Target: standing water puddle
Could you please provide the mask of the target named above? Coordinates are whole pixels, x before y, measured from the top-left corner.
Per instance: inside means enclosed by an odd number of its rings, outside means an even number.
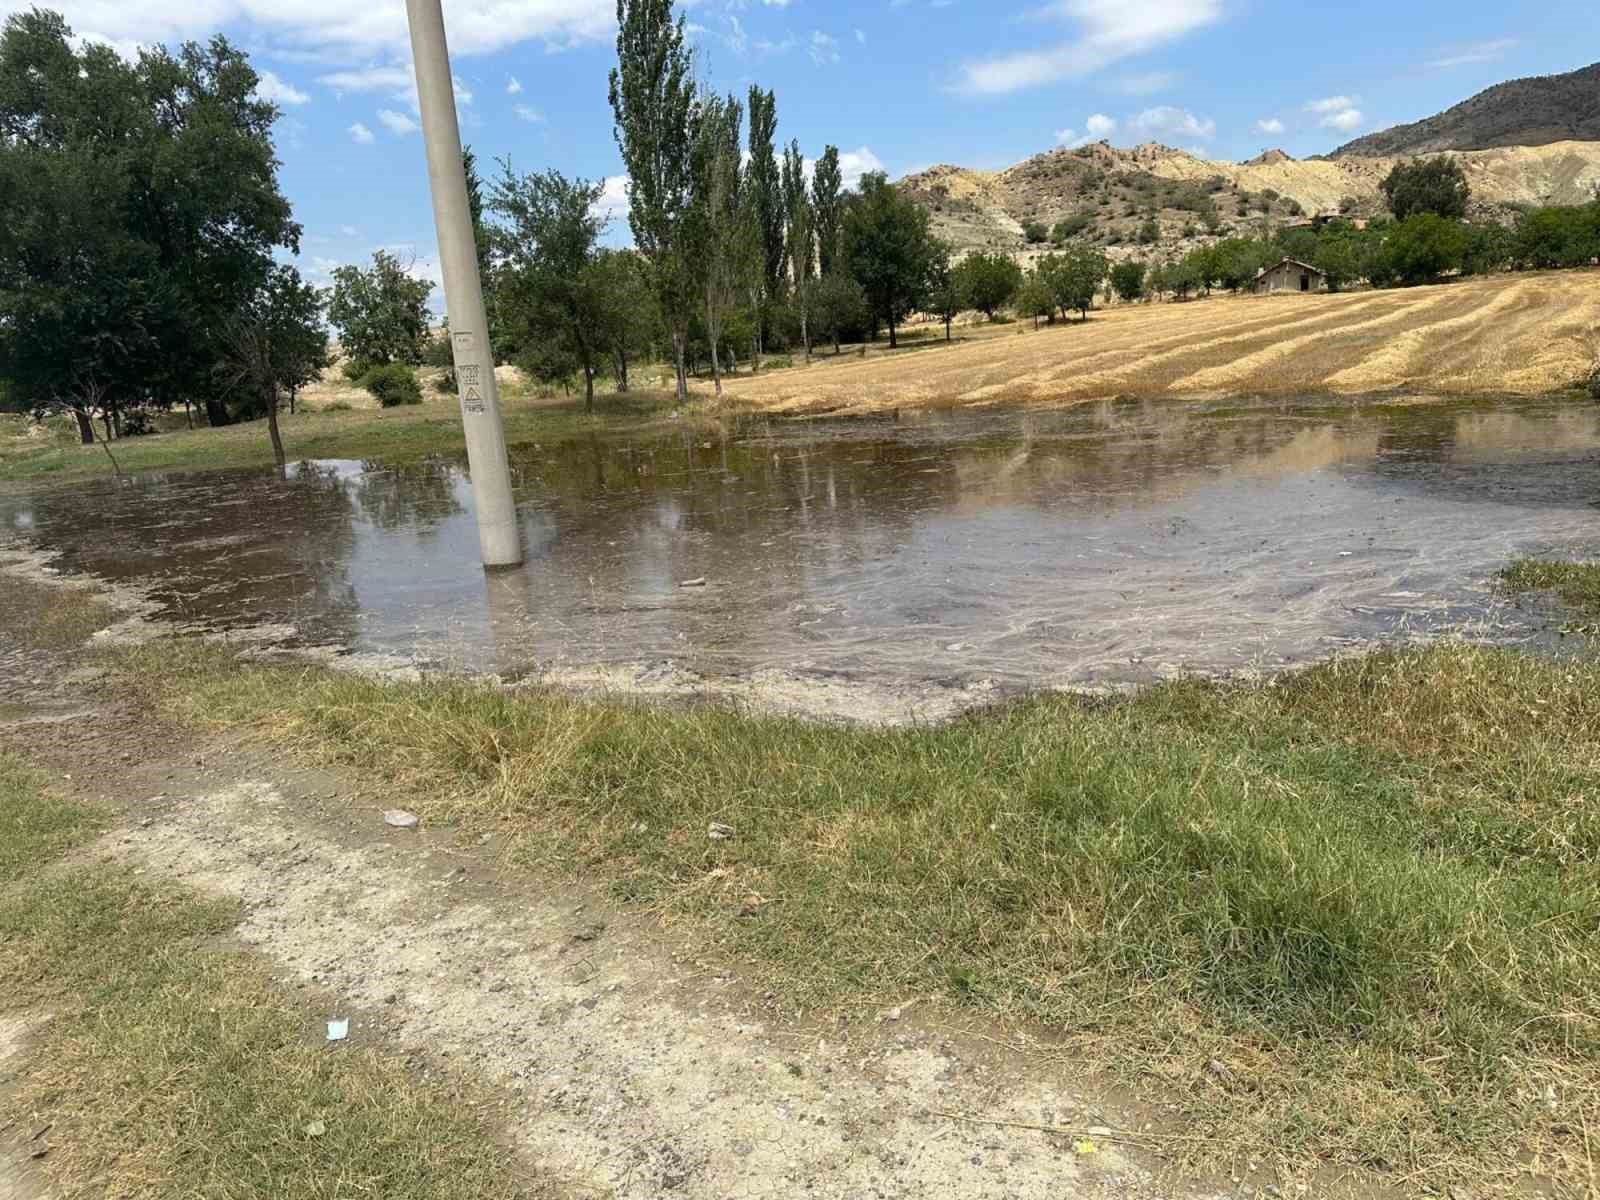
[[[55,555],[58,568],[142,585],[173,620],[226,631],[277,624],[292,645],[333,645],[516,677],[609,666],[640,680],[671,669],[724,677],[764,672],[909,693],[992,681],[998,687],[1130,684],[1177,673],[1280,669],[1358,642],[1463,628],[1513,641],[1536,635],[1534,624],[1493,602],[1492,575],[1520,553],[1600,553],[1600,406],[1578,401],[1338,404],[1119,402],[1060,411],[913,414],[901,420],[745,421],[719,435],[685,431],[647,441],[594,440],[512,450],[527,556],[524,569],[485,577],[479,568],[470,486],[460,463],[305,462],[280,481],[270,470],[156,475],[0,497],[0,530]]]

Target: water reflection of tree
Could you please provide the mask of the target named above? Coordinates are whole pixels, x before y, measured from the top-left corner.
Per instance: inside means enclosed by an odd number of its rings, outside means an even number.
[[[353,496],[368,521],[384,531],[409,530],[424,538],[434,534],[440,525],[464,511],[456,490],[462,482],[461,470],[454,464],[434,460],[396,466],[373,463],[364,464],[364,472],[354,481]]]

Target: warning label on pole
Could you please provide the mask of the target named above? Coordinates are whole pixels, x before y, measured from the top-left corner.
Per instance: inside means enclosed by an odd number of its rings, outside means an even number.
[[[486,412],[481,375],[481,367],[476,364],[464,364],[457,367],[458,385],[463,411],[480,414]]]

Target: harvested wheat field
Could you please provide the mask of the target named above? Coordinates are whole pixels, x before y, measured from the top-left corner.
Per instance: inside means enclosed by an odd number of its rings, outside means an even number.
[[[1205,301],[1120,307],[1093,314],[1091,321],[1041,328],[1018,325],[947,347],[922,346],[864,361],[847,354],[836,362],[825,355],[809,369],[778,372],[730,385],[733,397],[773,410],[854,409],[1009,403],[1068,404],[1122,395],[1290,394],[1407,391],[1452,395],[1538,394],[1573,385],[1593,370],[1600,327],[1600,272],[1582,271],[1494,277],[1410,289],[1309,296],[1214,298]]]

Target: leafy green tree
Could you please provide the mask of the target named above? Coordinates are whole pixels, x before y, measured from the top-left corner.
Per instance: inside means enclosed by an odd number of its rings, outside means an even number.
[[[966,306],[982,312],[991,322],[998,311],[1010,302],[1023,283],[1023,270],[1009,254],[975,252],[967,256],[956,269],[959,285],[966,299]]]
[[[1600,200],[1587,205],[1574,207],[1553,206],[1536,209],[1523,217],[1514,235],[1513,256],[1518,263],[1528,267],[1543,269],[1583,266],[1600,257]]]
[[[1054,304],[1064,316],[1071,311],[1077,310],[1086,322],[1096,294],[1109,271],[1109,262],[1103,253],[1088,246],[1073,246],[1063,252],[1047,254],[1037,265],[1035,270],[1049,289]]]
[[[1380,186],[1396,219],[1402,222],[1414,215],[1427,214],[1459,220],[1466,216],[1470,190],[1464,171],[1458,162],[1446,156],[1439,156],[1435,158],[1397,164]]]
[[[839,149],[829,144],[815,165],[811,189],[811,199],[817,238],[819,275],[826,276],[833,272],[840,249],[843,198],[842,179]]]
[[[297,249],[300,232],[278,187],[271,132],[278,110],[255,97],[258,79],[245,56],[223,39],[143,52],[130,64],[102,45],[78,42],[59,14],[36,9],[8,17],[0,34],[0,375],[14,404],[59,407],[77,414],[81,433],[92,438],[89,410],[100,410],[113,434],[124,411],[199,399],[214,425],[231,421],[218,376],[224,326],[266,280],[276,248]]]
[[[1343,232],[1325,236],[1318,241],[1308,260],[1314,266],[1326,276],[1330,290],[1337,291],[1362,277],[1364,273],[1364,258],[1360,239]]]
[[[299,389],[317,377],[329,363],[328,338],[322,322],[323,297],[319,289],[306,283],[293,266],[275,265],[260,290],[229,321],[223,335],[224,358],[218,367],[229,384],[243,389],[250,398],[251,408],[266,415],[274,457],[280,472],[286,465],[286,456],[279,423],[280,402],[286,393],[292,399]]]
[[[926,297],[934,249],[926,210],[901,195],[881,171],[865,175],[846,209],[843,226],[845,254],[852,275],[863,290],[872,313],[888,325],[891,349],[897,346],[897,325],[904,316],[918,308]]]
[[[617,66],[610,74],[609,96],[616,122],[615,136],[630,180],[630,222],[636,246],[649,266],[658,303],[672,342],[678,403],[687,403],[686,346],[688,321],[694,297],[694,273],[687,257],[688,224],[693,197],[693,137],[696,107],[691,55],[685,43],[684,17],[674,20],[672,0],[617,0]]]
[[[1245,238],[1228,238],[1216,244],[1209,252],[1209,260],[1213,267],[1213,278],[1231,291],[1238,292],[1252,285],[1258,274],[1274,258],[1271,250],[1262,242]]]
[[[1506,270],[1516,256],[1516,238],[1512,231],[1498,224],[1490,223],[1465,226],[1465,243],[1461,266],[1464,275],[1482,275]]]
[[[333,290],[328,306],[328,319],[339,333],[342,350],[347,357],[364,368],[398,362],[415,366],[423,361],[429,335],[428,301],[433,284],[411,276],[396,257],[383,250],[376,251],[369,269],[347,264],[333,271]]]
[[[1036,268],[1027,274],[1013,301],[1017,312],[1020,316],[1033,319],[1035,329],[1037,330],[1040,318],[1049,318],[1053,323],[1055,310],[1054,296],[1048,284]]]
[[[796,140],[784,152],[781,181],[786,223],[786,248],[789,272],[794,288],[795,308],[799,318],[801,339],[806,359],[809,364],[811,351],[808,313],[810,286],[814,276],[816,259],[815,220],[804,172],[804,160]]]
[[[505,264],[505,309],[514,340],[521,348],[537,347],[538,369],[547,372],[553,359],[571,363],[584,379],[586,412],[593,410],[595,377],[606,362],[603,309],[607,301],[592,270],[597,260],[598,242],[606,223],[595,209],[604,185],[580,179],[569,180],[555,170],[518,177],[506,162],[492,192],[491,208],[503,220],[497,238]]]
[[[1432,281],[1462,266],[1467,249],[1467,233],[1459,221],[1424,212],[1411,216],[1391,228],[1372,267],[1374,284],[1396,283],[1411,285]]]
[[[598,313],[598,336],[609,357],[610,369],[618,391],[626,394],[629,390],[629,365],[635,359],[648,353],[660,325],[646,266],[634,251],[601,249],[585,274],[595,292],[602,300]]]
[[[844,270],[836,270],[817,279],[811,289],[810,306],[818,335],[833,341],[835,355],[839,354],[841,335],[848,330],[858,330],[869,321],[868,304],[861,288]]]
[[[947,342],[952,341],[952,326],[954,318],[970,306],[969,295],[965,287],[962,272],[952,264],[953,249],[947,242],[933,238],[929,269],[928,310],[943,321]]]
[[[1144,293],[1146,278],[1146,269],[1142,263],[1129,261],[1120,263],[1113,267],[1110,275],[1112,286],[1119,297],[1126,302],[1131,302],[1140,298]]]

